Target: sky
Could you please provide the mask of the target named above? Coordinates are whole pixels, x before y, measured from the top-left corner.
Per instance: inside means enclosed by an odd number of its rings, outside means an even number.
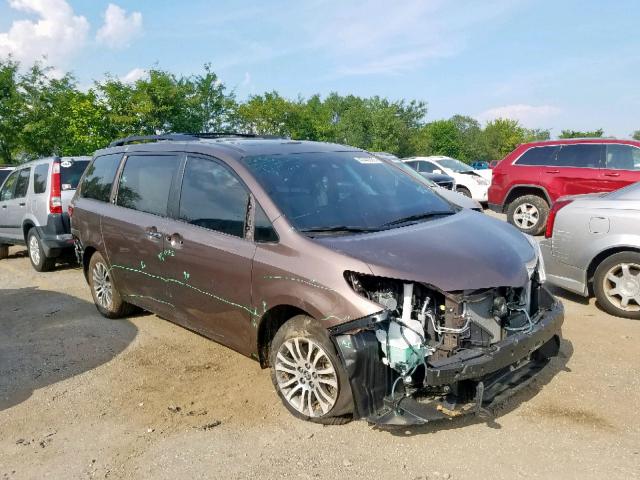
[[[178,74],[198,74],[207,62],[239,99],[273,90],[291,98],[334,92],[364,96],[380,95],[391,99],[422,100],[428,103],[427,121],[464,113],[485,122],[497,117],[517,119],[528,128],[547,128],[556,136],[562,129],[589,130],[603,128],[606,134],[624,138],[640,128],[640,1],[636,0],[531,0],[513,1],[378,0],[362,1],[336,0],[237,0],[233,1],[191,0],[187,1],[149,0],[0,0],[0,58],[9,55],[27,64],[45,56],[56,73],[71,71],[84,88],[110,74],[132,82],[151,68],[162,68]]]

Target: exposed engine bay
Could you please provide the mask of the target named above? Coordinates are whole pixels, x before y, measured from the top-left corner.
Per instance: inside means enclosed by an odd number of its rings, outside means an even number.
[[[562,322],[562,306],[553,329],[545,328],[545,333],[541,334],[541,314],[549,308],[558,308],[556,303],[534,275],[526,285],[520,288],[501,287],[470,291],[444,292],[434,287],[419,283],[346,272],[345,277],[356,293],[382,306],[383,312],[369,324],[350,332],[350,346],[357,346],[357,340],[365,341],[369,364],[376,361],[386,368],[375,381],[391,382],[391,388],[385,392],[384,403],[392,420],[387,423],[397,423],[403,400],[418,396],[440,399],[435,417],[440,417],[445,411],[455,416],[458,407],[481,409],[484,399],[484,389],[492,383],[488,376],[500,377],[529,362],[534,351],[545,345],[544,356],[549,357],[556,355],[559,344],[559,329]],[[367,391],[367,402],[376,402],[381,390],[377,384]],[[414,412],[416,423],[430,420]],[[503,352],[505,345],[510,345],[513,349],[507,353]],[[343,355],[348,356],[347,349],[341,348]],[[373,352],[377,346],[376,359]],[[370,364],[365,370],[373,368]]]

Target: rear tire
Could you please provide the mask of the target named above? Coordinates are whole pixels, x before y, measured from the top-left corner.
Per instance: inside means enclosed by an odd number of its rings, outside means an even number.
[[[593,282],[594,294],[599,305],[608,313],[615,316],[632,319],[640,319],[640,253],[628,251],[612,255],[600,263],[595,272]]]
[[[113,280],[110,267],[99,252],[95,252],[91,257],[87,275],[88,281],[94,301],[97,309],[104,317],[112,319],[121,318],[131,314],[135,311],[135,306],[123,301]]]
[[[47,257],[43,248],[42,243],[35,229],[32,227],[27,236],[27,246],[30,260],[34,269],[39,272],[44,272],[52,270],[55,266],[56,259],[54,258]]]
[[[0,260],[8,258],[9,254],[9,245],[4,244],[0,244]]]
[[[541,234],[545,229],[549,212],[549,206],[546,200],[536,195],[526,195],[517,198],[509,204],[507,212],[507,221],[524,233],[535,236]]]
[[[349,381],[326,329],[321,326],[311,317],[304,315],[299,315],[292,318],[280,327],[272,341],[270,352],[271,377],[275,389],[287,409],[296,417],[304,420],[322,424],[335,425],[347,423],[353,419],[354,403]]]

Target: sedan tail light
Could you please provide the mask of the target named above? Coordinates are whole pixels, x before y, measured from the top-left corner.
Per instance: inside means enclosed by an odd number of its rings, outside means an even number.
[[[558,211],[564,207],[572,203],[572,200],[559,200],[554,203],[549,213],[547,221],[545,234],[545,238],[551,238],[553,233],[554,224]]]

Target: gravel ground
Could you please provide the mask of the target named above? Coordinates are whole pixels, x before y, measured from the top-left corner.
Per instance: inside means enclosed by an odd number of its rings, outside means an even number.
[[[468,418],[412,429],[378,430],[361,420],[339,427],[324,427],[296,420],[281,406],[267,375],[255,362],[153,315],[142,315],[125,320],[110,321],[98,316],[80,270],[69,266],[41,275],[32,270],[23,248],[11,248],[11,257],[0,262],[0,474],[2,479],[141,478],[165,479],[188,478],[392,478],[467,479],[560,478],[565,479],[640,478],[640,349],[640,322],[609,317],[593,303],[559,291],[567,310],[561,355],[550,363],[535,382],[511,399],[491,420]]]

